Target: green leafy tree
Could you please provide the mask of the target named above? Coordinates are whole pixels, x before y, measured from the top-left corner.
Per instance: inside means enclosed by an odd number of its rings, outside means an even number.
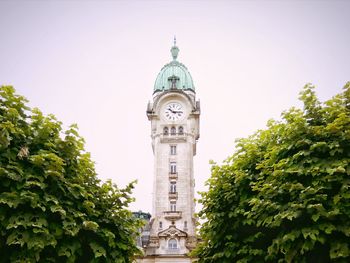
[[[134,255],[138,253],[134,240],[139,223],[127,209],[129,203],[133,200],[130,196],[133,186],[133,182],[124,189],[120,189],[110,181],[103,183],[97,178],[93,163],[88,152],[84,152],[84,142],[77,132],[77,127],[73,124],[66,132],[62,131],[61,123],[52,115],[45,116],[37,109],[31,109],[25,105],[27,101],[24,97],[17,95],[12,87],[3,85],[0,89],[0,262],[131,262]]]
[[[204,207],[199,216],[205,221],[200,231],[203,241],[195,252],[201,262],[238,262],[298,262],[350,262],[350,86],[349,81],[342,92],[324,103],[319,102],[311,85],[306,85],[299,96],[304,105],[304,110],[293,108],[283,113],[281,121],[269,121],[266,130],[260,130],[250,137],[238,140],[236,152],[221,165],[212,164],[212,177],[207,181],[209,190],[203,193],[200,201]]]

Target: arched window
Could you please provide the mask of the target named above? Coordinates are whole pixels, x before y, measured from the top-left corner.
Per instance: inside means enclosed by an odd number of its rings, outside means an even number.
[[[162,221],[160,221],[159,223],[159,227],[161,230],[162,226]]]
[[[170,210],[171,212],[175,212],[176,210],[176,203],[170,203]]]
[[[168,127],[164,127],[163,132],[164,135],[168,135],[169,134],[169,130]]]
[[[184,221],[184,228],[187,229],[187,221]]]
[[[173,238],[169,240],[168,243],[168,248],[171,249],[177,249],[178,248],[177,244],[177,240]]]
[[[170,187],[170,192],[172,193],[176,193],[176,183],[175,182],[171,182]]]
[[[176,135],[176,128],[175,127],[171,127],[171,135]]]
[[[178,133],[179,131],[179,135],[183,135],[184,131],[183,127],[181,126],[180,125],[179,129]]]

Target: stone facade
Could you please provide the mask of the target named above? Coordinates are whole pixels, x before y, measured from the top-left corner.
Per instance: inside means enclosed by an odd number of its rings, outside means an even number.
[[[185,67],[175,61],[178,53],[178,48],[174,45],[172,52],[177,51],[175,58],[173,54],[174,61],[168,64],[171,70],[165,66],[158,76],[156,84],[170,82],[167,89],[156,86],[153,101],[148,104],[147,111],[147,116],[151,123],[151,129],[152,147],[154,155],[153,207],[152,216],[150,222],[149,241],[144,247],[144,257],[137,260],[137,262],[148,263],[167,263],[194,262],[187,254],[196,246],[197,240],[195,231],[196,223],[195,213],[194,190],[195,184],[193,166],[193,158],[196,153],[196,144],[199,137],[199,127],[200,105],[196,99],[192,79],[182,80],[183,76],[191,78]],[[167,76],[173,72],[179,75]],[[185,84],[181,87],[177,87],[178,83]],[[179,74],[180,69],[187,72]],[[188,82],[190,88],[185,87]]]
[[[193,93],[179,90],[174,90],[162,93],[155,98],[154,102],[149,105],[148,117],[151,122],[152,144],[154,155],[154,182],[153,207],[151,223],[150,240],[150,245],[146,250],[146,254],[153,255],[159,255],[172,253],[185,255],[190,251],[193,246],[193,240],[195,236],[195,228],[196,220],[194,217],[195,208],[194,197],[194,192],[193,157],[196,152],[196,143],[199,136],[199,103],[195,101]],[[181,104],[185,115],[181,119],[174,121],[169,121],[164,114],[166,106],[174,102]],[[177,249],[169,249],[167,243],[171,238],[175,238],[178,243]],[[175,134],[171,134],[171,129],[174,127],[176,131]],[[176,168],[172,171],[171,165],[175,165]],[[168,134],[164,133],[164,129],[168,129]],[[181,126],[183,132],[178,132]],[[171,147],[175,147],[173,153]],[[174,230],[171,235],[170,230]]]

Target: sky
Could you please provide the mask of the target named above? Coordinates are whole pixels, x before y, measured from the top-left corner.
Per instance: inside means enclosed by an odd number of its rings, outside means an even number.
[[[110,179],[121,187],[134,180],[138,181],[133,194],[136,200],[129,208],[152,212],[153,153],[151,147],[150,124],[146,116],[147,102],[152,99],[154,81],[162,66],[171,61],[170,49],[175,34],[180,51],[178,60],[187,66],[193,78],[197,96],[201,103],[200,139],[197,144],[194,173],[197,191],[205,191],[205,182],[210,176],[209,159],[219,163],[234,153],[235,139],[249,136],[259,129],[264,129],[269,118],[279,120],[282,112],[293,106],[303,107],[297,97],[305,83],[314,83],[319,100],[324,101],[341,92],[346,82],[350,80],[350,1],[318,1],[314,0],[276,1],[190,1],[172,0],[154,1],[98,1],[86,0],[60,1],[0,0],[0,84],[14,86],[18,93],[26,97],[31,107],[37,107],[47,114],[52,113],[67,127],[74,122],[78,124],[80,133],[86,140],[86,150],[90,152],[99,177],[103,180]]]

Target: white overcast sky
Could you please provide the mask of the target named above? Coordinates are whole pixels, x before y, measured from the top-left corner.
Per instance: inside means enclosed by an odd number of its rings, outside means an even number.
[[[209,159],[220,162],[233,153],[235,138],[248,136],[258,129],[263,129],[269,118],[279,119],[282,111],[294,106],[301,107],[297,94],[307,82],[313,83],[321,100],[325,100],[340,92],[345,83],[350,80],[350,1],[184,1],[78,1],[10,1],[0,0],[0,84],[14,85],[18,93],[30,99],[30,106],[40,108],[45,114],[52,113],[66,125],[77,123],[86,142],[86,148],[92,155],[99,177],[104,180],[110,178],[120,186],[137,179],[138,183],[134,192],[137,201],[130,206],[134,210],[151,211],[152,203],[153,155],[151,147],[150,126],[145,113],[147,103],[152,97],[154,81],[162,66],[171,60],[170,51],[174,34],[180,49],[178,60],[186,65],[192,74],[198,97],[201,102],[201,134],[197,147],[195,162],[196,191],[202,191],[210,173]]]

